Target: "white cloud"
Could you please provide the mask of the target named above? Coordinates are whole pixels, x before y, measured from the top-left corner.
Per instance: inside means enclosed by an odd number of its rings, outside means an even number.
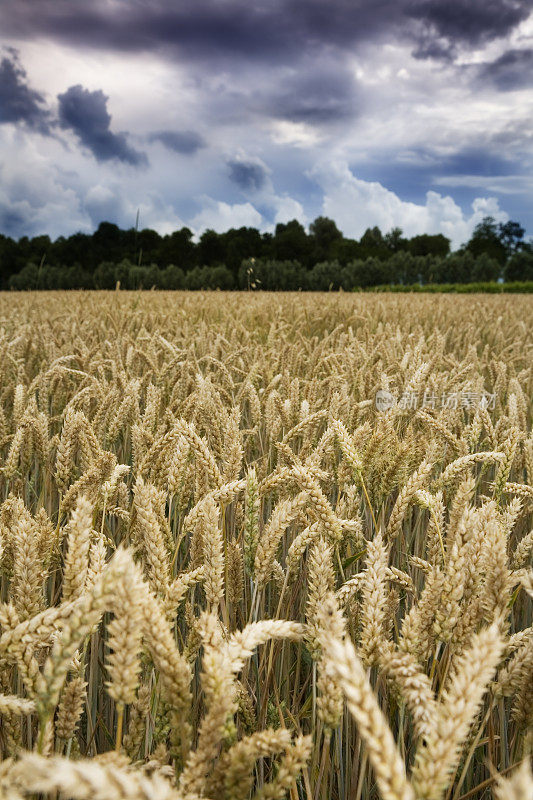
[[[176,214],[172,206],[157,192],[149,192],[137,206],[133,203],[128,203],[127,208],[130,214],[130,218],[134,221],[138,210],[140,225],[141,228],[150,228],[157,231],[161,235],[167,235],[185,226],[183,219]]]
[[[444,196],[432,191],[427,192],[425,205],[401,200],[396,194],[377,182],[370,182],[359,179],[351,172],[346,161],[326,161],[315,167],[310,174],[324,190],[323,213],[334,220],[345,235],[360,238],[367,228],[377,225],[385,232],[399,226],[407,237],[425,233],[442,233],[451,239],[453,247],[457,247],[469,238],[475,226],[484,216],[491,215],[498,220],[505,220],[509,217],[500,209],[496,197],[477,198],[472,202],[472,214],[465,214],[459,205],[449,196]]]
[[[30,41],[15,40],[10,44],[19,49],[31,83],[45,94],[50,103],[54,106],[57,94],[65,92],[68,87],[79,83],[91,91],[102,89],[109,98],[108,109],[113,118],[113,129],[131,129],[141,134],[152,131],[154,119],[164,119],[167,127],[179,127],[184,116],[197,102],[194,86],[188,76],[186,67],[165,60],[157,54],[140,52],[128,53],[65,46],[51,41],[47,38]]]
[[[140,228],[153,228],[163,235],[170,233],[186,224],[175,213],[171,206],[156,192],[151,192],[141,195],[137,204],[134,198],[127,198],[119,185],[112,185],[98,184],[88,189],[84,199],[84,207],[90,215],[94,228],[102,221],[113,221],[117,220],[120,225],[127,228],[133,227],[138,213]]]
[[[24,234],[34,235],[49,234],[53,239],[64,232],[66,219],[70,229],[91,230],[91,224],[81,205],[77,192],[76,176],[67,170],[58,169],[47,157],[46,148],[58,148],[57,143],[36,136],[31,138],[17,131],[11,126],[4,126],[0,134],[0,148],[2,155],[0,166],[0,228],[16,238]]]
[[[262,227],[262,217],[259,211],[249,202],[241,204],[231,204],[221,201],[216,201],[209,197],[199,198],[204,205],[201,211],[190,220],[190,226],[197,234],[207,229],[211,229],[221,233],[226,231],[230,228],[237,228],[245,226],[256,227]]]
[[[274,220],[274,224],[282,223],[286,223],[294,219],[296,219],[303,224],[307,224],[307,217],[301,204],[296,200],[288,196],[276,196],[274,199],[274,204],[276,208],[276,212]]]
[[[109,187],[98,184],[90,188],[85,196],[84,205],[92,219],[96,226],[101,220],[111,220],[116,213],[117,205],[117,198],[115,194]]]
[[[271,123],[271,132],[273,143],[280,145],[291,145],[299,147],[308,148],[313,146],[320,142],[323,137],[312,127],[304,123],[285,120],[276,120]]]

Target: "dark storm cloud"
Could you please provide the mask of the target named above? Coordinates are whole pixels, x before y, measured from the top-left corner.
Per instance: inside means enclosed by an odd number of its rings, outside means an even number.
[[[0,201],[0,231],[4,234],[11,237],[16,238],[28,233],[28,229],[31,224],[30,215],[22,213],[20,210],[13,208],[12,204],[6,204]]]
[[[271,112],[275,115],[290,121],[321,124],[353,117],[357,112],[355,92],[356,86],[353,76],[340,66],[324,66],[319,65],[309,65],[298,75],[284,82],[282,91],[274,94],[271,101]]]
[[[17,76],[43,114],[47,107],[33,87],[63,92],[47,123],[54,135],[61,125],[72,133],[68,164],[80,166],[80,174],[65,191],[53,181],[64,154],[57,156],[53,141],[41,157],[53,161],[51,198],[59,195],[57,209],[41,211],[39,226],[44,231],[55,218],[71,230],[107,218],[130,224],[131,210],[146,193],[146,173],[124,168],[115,186],[117,161],[137,166],[148,162],[142,150],[153,153],[149,184],[164,197],[165,206],[151,208],[153,223],[166,225],[176,214],[191,227],[196,216],[210,224],[229,214],[261,212],[265,220],[295,212],[268,203],[299,202],[308,220],[320,214],[329,195],[341,197],[343,172],[337,194],[309,177],[316,163],[331,153],[332,161],[354,158],[353,171],[359,180],[381,184],[403,200],[425,206],[428,187],[449,194],[467,207],[498,177],[503,192],[530,164],[533,136],[522,97],[502,96],[496,92],[525,85],[532,68],[528,56],[509,50],[529,44],[519,38],[515,28],[530,12],[533,0],[251,0],[91,0],[88,4],[61,0],[0,0],[0,38],[23,48],[28,40],[30,84],[23,72]],[[68,85],[84,78],[62,78],[48,61],[40,84],[39,63],[58,55],[63,66],[72,58],[74,70],[102,53],[111,75],[109,86],[102,76],[99,93]],[[35,228],[35,210],[23,205],[25,184],[22,189],[0,186],[0,224],[21,235]],[[131,69],[131,88],[119,99],[130,115],[139,113],[139,139],[117,129],[134,130],[133,124],[110,119],[106,94],[117,84],[112,71],[122,72]],[[500,36],[497,53],[510,51],[492,63],[483,64],[467,55]],[[12,153],[22,138],[0,128]],[[177,187],[167,165],[180,163],[180,181]],[[505,101],[500,120],[490,109]],[[411,63],[409,53],[434,63]],[[472,121],[461,118],[472,104]],[[32,172],[21,157],[19,171]],[[515,196],[526,206],[522,187]],[[425,108],[430,132],[423,130]],[[435,137],[434,151],[424,139]]]
[[[110,130],[111,117],[107,110],[107,96],[100,90],[91,92],[80,85],[76,85],[69,88],[65,93],[58,95],[59,107],[59,120],[62,128],[73,130],[84,146],[90,150],[98,161],[104,161],[115,159],[136,166],[147,164],[146,155],[131,147],[123,133],[115,133]]]
[[[44,97],[29,86],[26,72],[19,62],[17,52],[10,48],[0,62],[0,123],[23,123],[33,129],[45,134],[50,132],[49,112],[46,108]]]
[[[40,0],[37,5],[31,0],[5,0],[0,9],[0,27],[5,34],[26,38],[44,35],[73,44],[102,48],[132,51],[169,48],[193,58],[210,58],[228,56],[232,59],[244,56],[253,60],[272,59],[293,60],[300,53],[324,44],[347,44],[367,38],[384,26],[389,27],[391,19],[402,17],[402,4],[391,0],[364,0],[356,5],[350,0],[332,0],[326,4],[321,0],[285,0],[248,3],[243,0],[198,0],[194,3],[177,4],[169,0],[123,0],[111,6],[102,0],[93,0],[91,6],[82,8],[68,0]]]
[[[422,0],[411,5],[407,11],[409,16],[432,27],[437,36],[445,37],[452,42],[465,42],[473,44],[494,39],[506,35],[520,23],[528,17],[533,7],[531,0],[452,0]]]
[[[532,151],[533,143],[533,131],[529,119],[524,121],[513,121],[508,123],[496,134],[492,138],[493,143],[500,147],[503,145],[508,149],[521,154],[525,154]]]
[[[112,4],[99,0],[83,7],[68,0],[4,0],[0,13],[0,27],[6,35],[28,38],[43,35],[77,45],[128,51],[170,50],[190,58],[213,59],[219,57],[288,62],[323,48],[351,48],[359,42],[374,41],[383,34],[410,38],[421,55],[449,57],[454,41],[471,44],[505,35],[530,14],[533,0],[388,0],[289,0],[265,0],[249,3],[242,0],[198,0],[194,3],[177,4],[169,0],[123,0]],[[439,48],[432,42],[447,41]]]
[[[176,131],[166,130],[153,133],[149,137],[149,142],[159,142],[164,145],[167,149],[179,154],[189,155],[195,153],[200,149],[205,147],[206,143],[202,136],[198,133],[193,131]]]
[[[413,56],[418,59],[434,59],[442,61],[453,61],[456,53],[456,49],[452,43],[428,36],[423,39],[413,51]]]
[[[525,49],[521,50],[511,50],[505,53],[493,62],[485,64],[481,69],[479,77],[484,82],[490,82],[502,91],[510,91],[528,87],[533,85],[533,49]]]
[[[267,172],[262,164],[255,162],[240,160],[228,160],[229,176],[231,181],[244,190],[259,190],[265,185],[267,177]]]

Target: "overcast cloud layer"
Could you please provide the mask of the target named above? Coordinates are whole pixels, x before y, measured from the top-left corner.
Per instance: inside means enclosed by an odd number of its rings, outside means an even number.
[[[195,231],[251,225],[267,230],[294,217],[306,224],[321,213],[334,218],[345,234],[359,237],[368,226],[401,227],[405,233],[444,232],[457,247],[484,215],[517,219],[533,234],[533,0],[253,0],[195,0],[194,4],[169,0],[93,0],[84,7],[69,0],[3,0],[0,10],[0,232],[14,236],[92,231],[103,218],[131,228],[139,209],[141,225],[167,232],[186,224]]]

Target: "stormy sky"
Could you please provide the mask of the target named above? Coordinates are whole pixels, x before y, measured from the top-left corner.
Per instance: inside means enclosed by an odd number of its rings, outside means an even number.
[[[63,0],[2,0],[0,7],[0,232],[14,237],[91,231],[104,219],[132,228],[139,209],[141,225],[165,233],[187,224],[196,233],[249,225],[266,230],[296,217],[306,225],[321,213],[333,218],[346,235],[360,237],[368,226],[379,225],[385,232],[398,225],[409,236],[424,232],[442,232],[460,246],[483,216],[519,220],[533,235],[533,0],[193,0],[93,0],[86,4]]]

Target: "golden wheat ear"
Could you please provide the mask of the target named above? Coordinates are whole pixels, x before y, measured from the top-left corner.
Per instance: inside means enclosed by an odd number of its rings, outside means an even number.
[[[355,721],[375,775],[377,784],[383,800],[414,800],[415,795],[406,774],[406,769],[390,728],[367,678],[362,664],[353,646],[349,640],[326,638],[324,644],[328,651],[328,668],[339,683],[345,696],[348,708]]]
[[[451,775],[459,764],[463,745],[482,703],[485,694],[504,650],[504,644],[499,623],[494,623],[489,627],[484,629],[474,636],[469,647],[461,656],[456,658],[446,688],[438,705],[432,729],[423,744],[419,744],[412,773],[412,781],[418,796],[434,800],[439,800],[448,786]]]

